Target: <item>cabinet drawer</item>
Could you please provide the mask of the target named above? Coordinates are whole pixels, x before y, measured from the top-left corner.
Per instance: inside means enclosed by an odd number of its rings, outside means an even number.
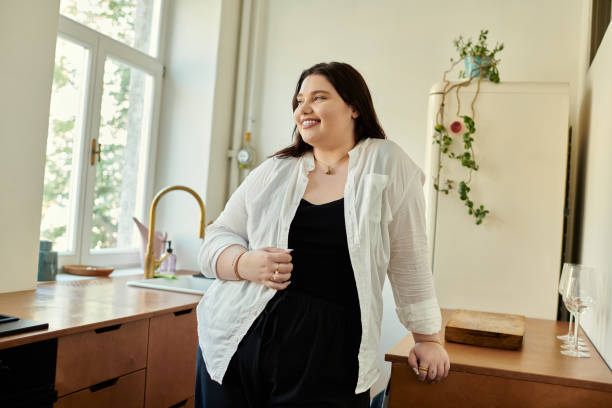
[[[106,408],[111,407],[134,408],[142,408],[144,403],[145,369],[111,380],[96,385],[81,391],[62,397],[54,404],[54,408]]]
[[[197,340],[197,328],[195,308],[181,311],[151,318],[150,322],[145,405],[148,408],[165,408],[175,406],[189,406],[189,398],[194,395],[196,366]]]
[[[59,338],[58,343],[56,378],[56,388],[59,396],[63,395],[145,368],[146,362],[148,331],[148,318],[139,321],[105,327]]]

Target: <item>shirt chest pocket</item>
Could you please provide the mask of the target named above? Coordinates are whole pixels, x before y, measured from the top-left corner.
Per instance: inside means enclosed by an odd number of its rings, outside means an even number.
[[[362,202],[362,219],[371,221],[380,222],[381,218],[382,204],[383,193],[388,181],[388,175],[382,174],[371,173],[364,176]]]

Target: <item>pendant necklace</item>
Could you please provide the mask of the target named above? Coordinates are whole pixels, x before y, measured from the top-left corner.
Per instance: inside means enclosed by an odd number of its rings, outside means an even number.
[[[334,167],[336,166],[346,158],[346,155],[343,157],[338,161],[332,165],[329,165],[323,162],[315,157],[315,160],[320,163],[327,167],[327,169],[324,173],[327,175],[332,175],[336,173],[334,172],[332,172],[332,167]]]

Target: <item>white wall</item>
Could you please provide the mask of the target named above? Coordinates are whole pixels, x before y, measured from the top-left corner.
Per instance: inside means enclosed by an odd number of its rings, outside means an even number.
[[[362,73],[369,85],[380,120],[389,137],[402,145],[418,164],[424,164],[425,119],[427,94],[432,84],[439,81],[451,58],[455,56],[452,40],[461,33],[475,38],[482,27],[490,29],[490,42],[503,41],[506,48],[501,54],[501,79],[511,81],[546,81],[569,82],[572,87],[572,102],[575,107],[576,62],[580,29],[580,3],[573,0],[507,1],[472,0],[459,2],[444,0],[423,1],[387,0],[374,2],[366,0],[314,0],[306,3],[293,0],[268,0],[265,57],[261,61],[264,74],[261,98],[262,114],[254,137],[262,157],[289,143],[292,124],[290,101],[297,77],[302,70],[318,62],[336,60],[351,63]]]
[[[308,2],[293,0],[268,0],[266,8],[266,31],[264,49],[259,62],[263,75],[260,97],[254,99],[261,111],[253,133],[254,141],[260,159],[289,144],[292,127],[291,96],[300,72],[315,63],[334,60],[348,62],[360,71],[369,85],[381,123],[389,138],[399,143],[418,165],[424,166],[425,154],[427,94],[432,84],[439,81],[455,53],[452,42],[460,33],[475,38],[482,27],[490,29],[490,43],[504,42],[506,48],[501,54],[500,77],[508,81],[544,81],[569,82],[571,90],[571,122],[574,123],[576,104],[576,88],[579,72],[578,59],[581,34],[581,2],[572,0],[509,1],[469,0],[459,2],[446,0],[419,1],[389,0],[380,1],[358,0],[312,0]],[[380,357],[407,333],[395,315],[390,289],[387,284],[383,290],[386,303],[383,321]],[[385,364],[383,379],[374,387],[373,392],[381,389],[391,367]]]
[[[577,224],[578,241],[577,262],[594,267],[601,281],[593,310],[587,311],[584,317],[584,326],[590,338],[608,364],[612,367],[612,258],[612,212],[612,169],[610,158],[612,154],[612,29],[610,25],[586,76],[580,108],[580,121],[577,189],[578,193]]]
[[[2,264],[0,271],[0,293],[32,289],[36,287],[45,156],[55,49],[59,10],[59,0],[1,0],[0,5],[0,88],[2,92],[0,99],[0,143],[2,154],[0,162],[0,257]]]
[[[240,15],[240,0],[176,0],[168,2],[167,31],[165,42],[165,57],[167,72],[164,83],[156,166],[155,192],[167,186],[179,184],[193,188],[204,200],[207,212],[207,223],[219,214],[225,203],[228,168],[227,151],[229,147],[233,114],[234,79]],[[199,208],[193,198],[184,192],[171,192],[160,201],[156,228],[167,232],[177,255],[177,267],[198,270],[196,257],[200,242],[198,237]]]

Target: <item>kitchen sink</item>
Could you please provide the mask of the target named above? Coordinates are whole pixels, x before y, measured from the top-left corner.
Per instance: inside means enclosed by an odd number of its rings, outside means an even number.
[[[145,288],[181,292],[186,293],[203,295],[208,288],[217,279],[211,278],[199,277],[195,277],[191,275],[176,275],[178,279],[173,280],[162,278],[155,278],[132,281],[128,281],[126,285]]]

